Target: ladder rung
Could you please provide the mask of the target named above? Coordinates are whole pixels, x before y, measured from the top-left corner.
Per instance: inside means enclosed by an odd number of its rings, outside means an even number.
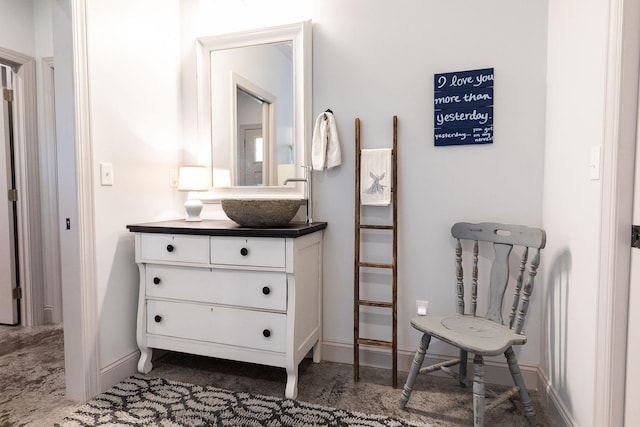
[[[358,226],[362,229],[370,229],[389,230],[393,230],[395,226],[391,225],[379,225],[365,224],[361,224]]]
[[[389,341],[370,339],[359,338],[357,341],[359,345],[365,345],[382,347],[391,348],[393,347],[393,343]]]
[[[359,305],[377,307],[388,308],[392,308],[393,304],[389,302],[378,301],[364,300],[359,300]]]
[[[359,265],[361,267],[381,268],[390,268],[388,269],[394,268],[394,264],[384,263],[376,263],[364,262],[360,262]]]

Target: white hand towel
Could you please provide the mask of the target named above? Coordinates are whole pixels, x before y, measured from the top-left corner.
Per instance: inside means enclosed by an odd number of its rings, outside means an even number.
[[[312,144],[312,166],[314,170],[322,170],[334,167],[341,164],[341,153],[336,122],[334,116],[331,112],[323,112],[316,119],[313,133]]]
[[[363,149],[361,152],[361,176],[360,181],[361,205],[385,206],[391,203],[392,155],[392,149]]]

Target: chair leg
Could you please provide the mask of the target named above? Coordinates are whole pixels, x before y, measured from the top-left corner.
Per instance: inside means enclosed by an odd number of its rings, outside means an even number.
[[[431,336],[427,334],[423,334],[419,347],[414,357],[403,391],[400,401],[400,408],[404,409],[409,399],[417,376],[424,360],[425,354],[431,340]]]
[[[475,355],[474,359],[473,392],[474,427],[484,427],[485,402],[484,366],[483,356]]]
[[[524,408],[524,414],[530,425],[535,425],[535,411],[527,390],[514,352],[512,347],[509,347],[504,353],[508,363],[509,369],[515,385],[518,386],[520,398]]]
[[[460,349],[460,353],[459,376],[459,384],[463,387],[468,387],[469,383],[467,376],[467,368],[468,352]]]

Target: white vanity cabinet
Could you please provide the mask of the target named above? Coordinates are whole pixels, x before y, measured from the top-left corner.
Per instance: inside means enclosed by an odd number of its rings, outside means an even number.
[[[130,225],[129,230],[135,233],[135,255],[140,274],[140,283],[137,324],[137,342],[141,352],[137,370],[147,374],[152,368],[152,349],[163,349],[287,368],[285,397],[296,398],[298,365],[312,349],[314,362],[320,362],[322,279],[322,232],[327,223],[293,223],[278,229],[256,229],[242,228],[229,221],[205,221],[199,223],[176,221]]]

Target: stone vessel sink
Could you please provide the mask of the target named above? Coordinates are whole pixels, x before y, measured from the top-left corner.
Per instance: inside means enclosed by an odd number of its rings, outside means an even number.
[[[298,211],[301,205],[301,199],[221,199],[221,205],[223,210],[228,217],[235,222],[244,227],[256,227],[261,228],[276,227],[285,225],[291,221]]]

